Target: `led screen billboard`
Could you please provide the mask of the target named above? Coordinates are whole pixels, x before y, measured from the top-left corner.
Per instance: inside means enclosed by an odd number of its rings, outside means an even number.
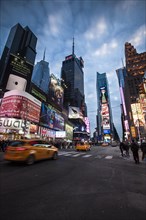
[[[90,122],[88,117],[84,117],[84,121],[86,125],[86,130],[89,134],[90,132]]]
[[[60,84],[60,81],[52,74],[51,73],[49,88],[49,98],[52,102],[61,107],[63,106],[63,103],[64,91]]]
[[[40,111],[41,107],[41,102],[35,98],[31,95],[23,91],[11,90],[13,91],[6,92],[4,95],[0,109],[0,117],[9,117],[20,118],[29,120],[33,122],[39,122]]]
[[[60,130],[64,130],[64,119],[60,114],[56,112],[54,108],[52,108],[52,106],[48,104],[49,105],[45,105],[43,102],[41,108],[40,124],[52,129]]]
[[[144,116],[142,112],[141,104],[139,103],[135,103],[131,104],[131,106],[133,117],[134,122],[135,126],[139,127],[140,126],[144,126],[145,124]]]
[[[101,87],[100,90],[100,100],[102,104],[107,103],[108,99],[107,95],[107,91],[105,87]]]
[[[110,117],[109,112],[108,99],[106,87],[101,87],[100,90],[100,96],[101,108],[101,112],[102,124],[103,130],[106,129],[104,130],[110,129]]]
[[[19,90],[28,91],[31,80],[32,73],[33,69],[33,65],[29,63],[23,58],[19,56],[13,55],[15,54],[10,54],[8,62],[5,73],[5,76],[3,82],[4,83],[7,90]]]
[[[76,107],[70,106],[69,109],[69,118],[72,119],[76,119],[80,118],[83,119],[83,116],[79,108],[80,107]]]

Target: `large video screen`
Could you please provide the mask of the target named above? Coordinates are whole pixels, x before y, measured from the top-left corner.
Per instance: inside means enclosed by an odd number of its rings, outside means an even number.
[[[108,101],[107,91],[106,87],[101,87],[100,90],[100,100],[102,104],[109,102]]]
[[[41,108],[41,112],[40,121],[41,125],[43,125],[49,128],[57,130],[64,130],[64,119],[61,115],[56,112],[54,108],[53,109],[51,105],[45,105],[43,102]]]
[[[35,98],[31,95],[23,91],[11,90],[13,91],[6,92],[4,95],[0,109],[0,117],[11,117],[25,119],[29,120],[33,122],[39,122],[40,112],[41,106],[41,102]]]
[[[50,78],[49,91],[49,99],[56,104],[61,107],[63,106],[63,103],[64,91],[60,84],[60,83],[56,77],[52,74]]]

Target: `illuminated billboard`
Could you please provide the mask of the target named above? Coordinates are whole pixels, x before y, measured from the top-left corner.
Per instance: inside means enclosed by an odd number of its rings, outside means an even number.
[[[73,127],[68,124],[65,124],[66,138],[67,139],[72,140],[73,138]]]
[[[13,55],[15,54],[10,54],[9,60],[7,65],[5,73],[6,77],[4,79],[4,84],[6,84],[6,89],[9,90],[19,90],[28,91],[30,85],[33,68],[33,65],[29,63],[23,58],[18,55],[19,56]]]
[[[107,128],[109,131],[110,127],[110,117],[109,112],[108,99],[106,87],[101,87],[100,90],[100,98],[101,108],[101,112],[102,124],[103,130],[107,131]]]
[[[90,122],[88,117],[84,117],[84,121],[86,125],[86,130],[89,134],[90,132]]]
[[[61,108],[63,105],[63,103],[64,91],[60,84],[60,81],[52,74],[51,73],[49,88],[49,99],[54,103],[60,106]]]
[[[41,108],[40,124],[52,129],[60,130],[64,130],[64,118],[59,114],[58,114],[52,106],[48,104],[49,105],[45,105],[43,102]]]
[[[135,104],[131,104],[132,113],[135,126],[139,127],[140,126],[144,126],[145,124],[144,116],[142,112],[141,105],[140,103],[133,103]]]
[[[56,131],[56,136],[55,134],[56,138],[65,138],[66,136],[66,132],[64,131]]]
[[[102,104],[107,103],[108,102],[107,91],[105,87],[101,87],[100,90],[100,100]]]
[[[83,114],[81,112],[79,107],[75,107],[71,106],[69,108],[69,116],[67,116],[71,119],[76,119],[80,118],[83,119]]]
[[[41,106],[41,102],[31,95],[23,91],[11,90],[13,91],[6,92],[4,95],[0,109],[0,117],[9,117],[20,118],[29,120],[33,122],[39,122],[40,112]]]

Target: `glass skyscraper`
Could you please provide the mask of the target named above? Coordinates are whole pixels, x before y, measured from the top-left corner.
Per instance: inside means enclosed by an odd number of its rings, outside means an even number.
[[[65,85],[66,85],[64,88],[64,106],[67,108],[69,105],[79,107],[81,110],[82,106],[85,106],[84,87],[84,71],[83,73],[84,62],[81,56],[78,59],[74,53],[74,41],[73,43],[73,47],[72,54],[68,56],[66,56],[64,61],[62,63],[61,76],[62,82],[62,86]]]
[[[11,28],[7,41],[4,48],[2,56],[0,62],[0,87],[3,91],[14,90],[14,89],[18,90],[29,91],[33,67],[35,61],[36,53],[36,48],[37,38],[31,30],[26,26],[24,29],[19,23],[17,24]]]
[[[44,92],[47,94],[48,94],[49,88],[50,74],[49,63],[45,61],[45,51],[44,54],[43,60],[42,60],[35,65],[32,75],[32,77],[31,81],[39,88]]]

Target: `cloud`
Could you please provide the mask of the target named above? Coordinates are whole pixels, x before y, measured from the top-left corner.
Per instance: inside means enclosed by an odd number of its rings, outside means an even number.
[[[98,49],[94,52],[94,55],[97,56],[105,56],[110,54],[113,53],[113,50],[118,47],[118,44],[116,40],[114,39],[109,43],[105,43]]]
[[[135,31],[135,32],[131,37],[129,40],[129,42],[132,42],[130,43],[136,47],[140,46],[141,44],[145,44],[146,38],[146,24],[143,25]]]
[[[107,30],[107,24],[104,17],[101,17],[97,22],[93,23],[91,28],[87,29],[85,33],[84,34],[85,39],[88,40],[94,40],[101,37],[101,36],[106,34]]]

